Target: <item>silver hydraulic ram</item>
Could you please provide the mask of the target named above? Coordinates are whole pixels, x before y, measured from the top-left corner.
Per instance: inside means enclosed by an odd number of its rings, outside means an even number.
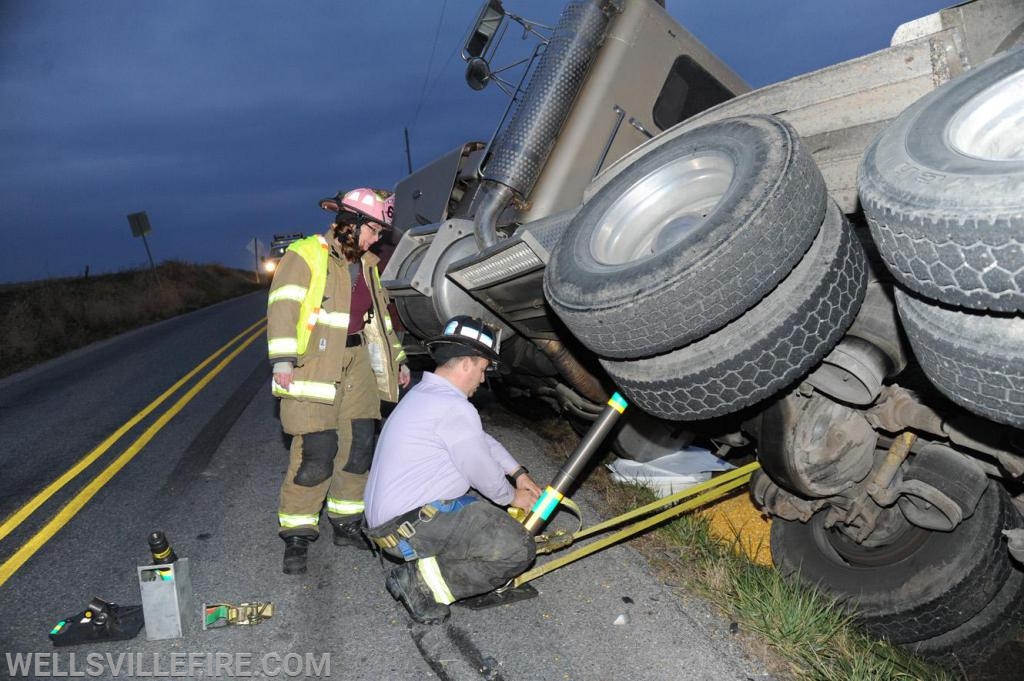
[[[538,535],[571,486],[628,405],[627,401],[616,391],[608,401],[607,405],[573,452],[523,520],[523,526],[533,535]]]

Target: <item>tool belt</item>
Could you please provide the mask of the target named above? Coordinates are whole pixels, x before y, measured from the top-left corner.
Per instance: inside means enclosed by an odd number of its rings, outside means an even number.
[[[478,501],[478,498],[472,495],[464,495],[455,499],[431,501],[421,507],[409,511],[376,528],[367,530],[366,534],[376,546],[385,551],[398,551],[407,562],[418,559],[418,554],[407,540],[416,534],[416,526],[421,522],[428,522],[440,513],[454,512],[471,503]]]

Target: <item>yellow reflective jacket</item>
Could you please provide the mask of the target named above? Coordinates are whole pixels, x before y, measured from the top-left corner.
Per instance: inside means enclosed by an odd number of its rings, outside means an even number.
[[[268,354],[271,362],[289,361],[295,366],[292,386],[286,391],[273,382],[273,392],[278,397],[332,404],[336,396],[336,384],[342,379],[342,363],[349,323],[352,284],[346,260],[331,247],[331,241],[322,234],[295,241],[285,253],[275,274],[268,298]],[[369,346],[377,343],[382,361],[376,363],[375,371],[380,398],[396,402],[398,394],[397,377],[399,364],[405,360],[405,354],[395,334],[387,308],[388,299],[381,285],[377,265],[379,259],[370,252],[361,257],[362,272],[373,299],[373,314],[364,331],[366,349],[372,356],[378,351]]]

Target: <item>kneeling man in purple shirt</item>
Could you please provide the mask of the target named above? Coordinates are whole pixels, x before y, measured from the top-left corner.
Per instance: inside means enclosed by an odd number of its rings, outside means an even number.
[[[499,331],[478,319],[457,315],[446,324],[443,333],[426,343],[438,367],[404,396],[388,418],[379,439],[364,496],[367,535],[387,555],[403,562],[389,572],[385,584],[392,596],[403,603],[417,622],[435,624],[448,619],[449,603],[497,589],[529,567],[535,556],[534,538],[503,508],[509,505],[529,510],[542,492],[527,472],[498,441],[484,432],[477,410],[468,400],[483,382],[487,368],[498,361]]]

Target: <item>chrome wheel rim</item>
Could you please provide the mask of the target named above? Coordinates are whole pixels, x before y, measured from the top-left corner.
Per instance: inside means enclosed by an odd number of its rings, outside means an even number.
[[[1024,69],[995,83],[967,101],[949,123],[948,136],[951,147],[960,153],[978,159],[990,161],[1024,161]]]
[[[682,157],[666,164],[641,179],[622,194],[603,215],[590,240],[591,257],[600,264],[614,266],[643,261],[663,252],[698,231],[723,198],[735,175],[735,165],[729,157],[720,153],[702,153]]]

